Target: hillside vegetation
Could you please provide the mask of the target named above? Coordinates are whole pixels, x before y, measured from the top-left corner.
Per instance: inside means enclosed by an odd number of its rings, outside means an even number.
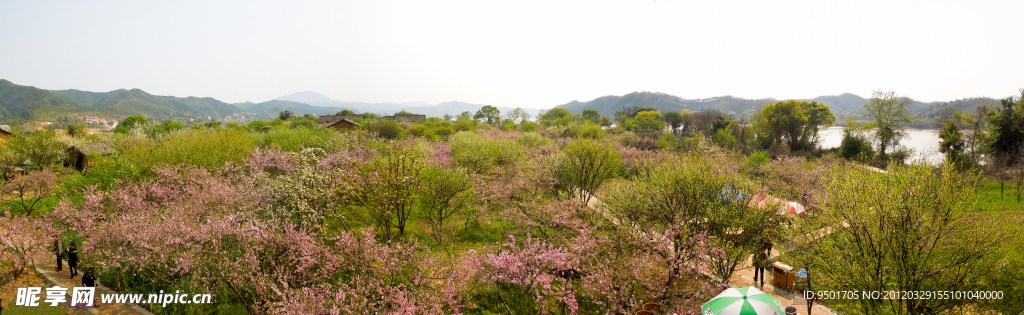
[[[611,95],[599,97],[587,102],[573,101],[556,107],[566,109],[573,113],[582,113],[587,109],[594,109],[604,116],[614,117],[615,112],[623,108],[634,107],[642,108],[649,107],[661,112],[680,111],[684,109],[692,111],[717,110],[739,116],[751,114],[766,104],[777,101],[775,98],[749,99],[730,96],[723,96],[700,99],[685,99],[669,94],[654,92],[634,92],[620,96]],[[908,109],[918,118],[912,126],[920,128],[935,128],[934,123],[935,119],[952,110],[963,112],[972,112],[979,106],[995,103],[995,99],[987,97],[977,97],[944,102],[927,102],[915,101],[908,105]],[[866,114],[863,105],[870,101],[866,98],[850,93],[845,93],[838,95],[821,96],[805,100],[826,104],[840,121],[850,116]]]
[[[154,120],[185,120],[191,118],[205,121],[210,117],[216,119],[245,112],[239,108],[212,98],[159,96],[137,89],[128,90],[122,89],[109,92],[91,92],[75,90],[62,90],[54,91],[19,85],[6,80],[0,80],[0,120],[10,123],[33,120],[51,120],[60,116],[75,115],[95,115],[103,117],[120,118],[135,115],[142,115]]]

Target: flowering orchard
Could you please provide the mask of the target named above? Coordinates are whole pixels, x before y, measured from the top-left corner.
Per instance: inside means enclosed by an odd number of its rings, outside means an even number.
[[[23,274],[33,260],[47,259],[54,234],[78,240],[82,266],[96,267],[101,283],[122,293],[185,292],[213,294],[214,304],[178,305],[153,311],[162,313],[339,314],[632,314],[652,302],[668,313],[691,314],[720,290],[762,239],[762,231],[777,228],[777,223],[746,201],[761,189],[806,204],[811,211],[828,199],[826,172],[843,172],[843,161],[788,158],[751,164],[741,155],[698,139],[686,151],[654,150],[603,132],[584,139],[563,136],[569,129],[552,126],[532,133],[465,124],[441,134],[425,128],[407,136],[364,131],[328,132],[293,129],[252,130],[186,129],[167,134],[135,132],[110,139],[122,154],[78,175],[56,167],[33,171],[3,187],[23,211],[0,216],[1,259]],[[232,154],[204,155],[196,150],[175,151],[185,138],[208,150],[228,146]],[[38,199],[53,195],[61,201],[51,208],[39,207]]]

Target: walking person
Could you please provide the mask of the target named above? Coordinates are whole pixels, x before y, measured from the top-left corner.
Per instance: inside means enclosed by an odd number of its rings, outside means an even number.
[[[71,273],[71,278],[78,274],[77,266],[78,262],[78,251],[74,242],[71,242],[68,251],[68,255],[67,259],[69,268]]]
[[[59,235],[54,237],[53,253],[54,253],[56,257],[56,266],[55,271],[62,271],[63,263],[63,255],[64,249],[62,245],[60,240]]]

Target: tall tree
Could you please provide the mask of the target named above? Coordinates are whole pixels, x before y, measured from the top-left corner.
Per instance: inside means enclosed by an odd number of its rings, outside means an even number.
[[[481,109],[477,111],[473,118],[479,120],[483,119],[489,124],[494,124],[500,121],[501,117],[500,112],[496,107],[489,105],[484,105]]]
[[[898,145],[900,140],[906,136],[905,126],[913,122],[911,112],[905,107],[914,101],[906,97],[898,97],[894,91],[887,91],[878,90],[874,91],[869,103],[864,105],[869,114],[875,121],[870,126],[876,128],[875,137],[878,143],[878,151],[882,158],[885,158],[889,149]]]
[[[952,120],[947,120],[940,131],[939,136],[942,140],[940,142],[939,151],[947,156],[947,162],[960,166],[964,161],[964,150],[965,144],[960,130]]]
[[[671,132],[676,133],[680,127],[682,123],[682,116],[679,112],[671,111],[663,114],[665,123],[667,124]]]

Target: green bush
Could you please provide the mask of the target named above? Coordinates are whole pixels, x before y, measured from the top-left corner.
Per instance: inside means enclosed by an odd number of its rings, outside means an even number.
[[[370,120],[363,123],[362,128],[384,139],[398,139],[403,135],[405,131],[397,121],[389,120]]]
[[[434,129],[434,134],[439,137],[446,138],[450,136],[455,132],[450,125],[451,124],[443,124],[445,125],[441,125]]]
[[[470,132],[458,132],[450,139],[449,144],[451,148],[451,155],[454,161],[459,165],[472,170],[477,173],[487,173],[496,166],[505,166],[513,164],[519,159],[522,151],[522,146],[517,143],[506,140],[492,140],[482,135]]]
[[[604,130],[598,125],[587,122],[576,122],[568,124],[566,129],[562,133],[562,137],[593,139],[601,139],[604,135]]]
[[[239,162],[244,157],[248,156],[255,143],[248,133],[232,129],[222,129],[200,128],[201,129],[178,130],[154,139],[141,139],[134,137],[121,143],[123,155],[129,158],[132,164],[136,165],[143,170],[151,170],[158,165],[165,164],[175,165],[184,164],[194,165],[208,168],[221,167],[228,161]]]
[[[427,126],[423,125],[417,125],[407,129],[405,133],[413,136],[420,137],[433,140],[435,137],[434,131],[430,130]]]
[[[454,124],[454,130],[458,132],[467,131],[474,131],[477,129],[479,122],[473,119],[459,118]]]
[[[870,159],[873,157],[874,153],[871,142],[863,136],[853,134],[848,130],[844,130],[844,135],[840,147],[840,155],[847,159]]]
[[[545,145],[551,144],[553,141],[550,139],[539,134],[535,132],[526,132],[520,136],[520,138],[516,141],[521,145],[532,148],[539,147]]]
[[[519,125],[519,130],[523,132],[533,132],[537,130],[538,126],[539,125],[535,122],[529,121],[525,121]]]
[[[329,138],[335,135],[337,131],[328,128],[320,129],[299,128],[297,129],[273,129],[264,133],[259,133],[252,135],[255,140],[257,146],[266,148],[276,146],[285,151],[298,151],[302,148],[325,148]]]

